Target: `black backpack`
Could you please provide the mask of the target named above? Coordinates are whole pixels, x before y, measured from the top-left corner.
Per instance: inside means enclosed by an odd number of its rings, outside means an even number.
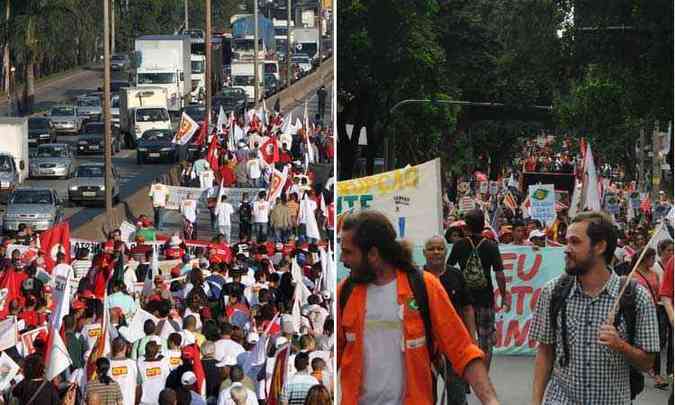
[[[569,350],[567,338],[566,311],[566,299],[569,295],[574,284],[574,277],[564,274],[556,281],[552,294],[549,311],[553,329],[554,337],[558,328],[557,315],[560,314],[561,318],[561,333],[563,348],[563,356],[557,359],[561,367],[567,366],[569,359]],[[637,283],[623,275],[620,279],[620,289],[628,282],[626,289],[619,302],[619,309],[613,325],[618,329],[619,321],[622,316],[625,319],[629,344],[633,345],[635,340],[636,330],[636,302],[635,298],[637,291]],[[633,399],[644,390],[644,374],[632,366],[630,366],[630,383],[631,399]]]

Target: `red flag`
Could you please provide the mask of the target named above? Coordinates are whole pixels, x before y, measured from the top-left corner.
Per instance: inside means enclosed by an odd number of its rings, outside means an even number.
[[[286,380],[287,363],[289,358],[290,350],[290,344],[288,343],[277,350],[274,360],[274,368],[272,376],[272,379],[267,397],[268,399],[267,405],[278,405],[281,403],[278,399],[285,384]]]
[[[18,275],[14,267],[9,267],[4,273],[3,277],[0,280],[0,290],[6,289],[7,292],[5,297],[0,305],[0,319],[5,319],[9,312],[9,306],[12,301],[16,299],[23,299],[20,295],[22,280]]]
[[[193,143],[196,145],[203,145],[206,143],[208,123],[205,122],[200,126],[199,131],[197,137]]]
[[[193,389],[196,393],[200,395],[204,395],[206,390],[205,381],[205,372],[201,360],[200,352],[199,348],[196,343],[194,343],[183,347],[182,352],[191,354],[193,361],[193,371],[196,377],[197,381]]]
[[[269,164],[275,163],[279,161],[279,154],[278,145],[276,137],[270,137],[266,142],[261,145],[260,150],[262,156],[265,161]]]
[[[56,225],[50,229],[42,232],[39,237],[41,251],[45,254],[45,258],[47,269],[50,273],[55,263],[57,252],[64,252],[66,263],[70,263],[71,259],[70,234],[69,224],[67,222],[63,222]]]
[[[209,163],[212,170],[217,173],[219,169],[219,158],[218,160],[220,145],[219,139],[217,134],[214,134],[209,145],[207,153],[207,159]]]

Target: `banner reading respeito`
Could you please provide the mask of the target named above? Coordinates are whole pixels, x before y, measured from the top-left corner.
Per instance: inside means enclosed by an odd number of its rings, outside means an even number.
[[[337,209],[338,217],[337,226],[340,231],[342,214],[352,210],[371,209],[382,212],[390,219],[396,230],[399,238],[417,242],[422,242],[434,235],[442,235],[442,213],[441,162],[438,158],[425,163],[371,176],[339,182],[337,184]]]

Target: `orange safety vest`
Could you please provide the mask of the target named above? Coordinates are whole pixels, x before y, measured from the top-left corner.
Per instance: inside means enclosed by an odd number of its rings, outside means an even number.
[[[409,305],[414,298],[406,273],[397,270],[397,301],[403,312],[403,337],[405,344],[405,381],[404,404],[433,405],[432,381],[430,359],[426,343],[424,322],[420,312]],[[359,284],[354,287],[342,313],[338,304],[337,362],[340,373],[341,404],[346,405],[358,405],[363,377],[365,309],[367,304],[367,286]],[[463,323],[453,307],[446,292],[438,279],[425,271],[424,277],[435,345],[450,361],[457,375],[462,376],[465,368],[472,360],[484,358],[484,353],[474,343]],[[344,281],[338,287],[337,296],[339,297]]]

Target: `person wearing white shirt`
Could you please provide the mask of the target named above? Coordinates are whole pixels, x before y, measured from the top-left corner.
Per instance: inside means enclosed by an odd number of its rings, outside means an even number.
[[[246,405],[257,405],[258,403],[257,398],[255,393],[249,389],[244,387],[242,383],[244,376],[243,370],[238,366],[232,366],[230,373],[230,380],[232,381],[232,385],[219,393],[217,405],[238,405],[233,399],[230,392],[236,387],[240,387],[246,391]]]
[[[166,205],[167,199],[168,201],[169,191],[168,186],[161,183],[159,179],[155,179],[155,183],[151,185],[149,195],[152,199],[153,203],[154,215],[154,223],[156,227],[159,227],[161,216],[161,211]]]
[[[159,394],[164,387],[168,376],[170,372],[168,357],[158,356],[160,349],[156,342],[150,340],[147,344],[144,358],[138,361],[138,370],[142,387],[142,395],[140,401],[140,405],[149,405],[158,403]]]
[[[197,218],[198,211],[197,204],[197,200],[193,199],[192,193],[189,193],[186,199],[181,202],[180,210],[184,217],[184,239],[189,240],[196,239],[196,233],[194,230],[194,226],[196,222]]]
[[[236,358],[246,350],[238,343],[231,339],[231,335],[233,332],[233,327],[229,324],[225,324],[221,326],[221,338],[215,342],[215,349],[214,358],[219,362],[217,367],[224,367],[229,360],[234,359],[236,365]]]
[[[138,372],[137,363],[133,360],[127,357],[127,346],[123,338],[119,337],[113,341],[112,346],[113,356],[111,360],[110,377],[119,384],[122,394],[124,405],[135,405],[140,396],[138,389]]]
[[[269,220],[270,204],[265,198],[265,192],[261,191],[258,195],[258,199],[253,205],[253,228],[252,232],[253,236],[260,240],[266,240],[267,234],[267,227]]]
[[[231,216],[234,212],[234,209],[232,205],[226,201],[228,196],[223,195],[220,202],[216,205],[216,214],[218,221],[219,230],[225,237],[226,242],[229,244],[231,241]]]
[[[247,166],[247,173],[249,178],[251,182],[252,187],[262,187],[262,172],[260,160],[255,152],[250,153],[250,158],[246,164]]]

